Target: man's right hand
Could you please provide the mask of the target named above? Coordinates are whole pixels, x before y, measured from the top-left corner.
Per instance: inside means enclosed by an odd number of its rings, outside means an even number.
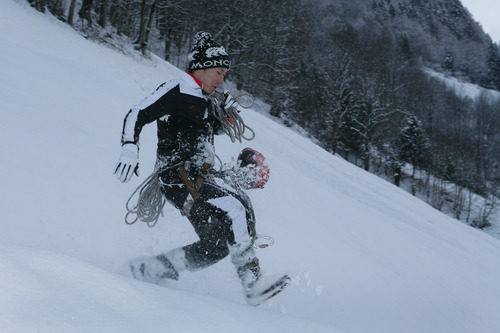
[[[237,101],[231,94],[228,90],[225,90],[223,94],[224,98],[224,100],[222,103],[222,107],[226,110],[227,110],[232,107],[238,110],[237,107]]]
[[[114,173],[117,179],[124,183],[129,181],[134,173],[139,177],[139,168],[138,155],[139,149],[137,145],[133,143],[127,143],[122,146],[122,150],[118,161],[116,165]]]

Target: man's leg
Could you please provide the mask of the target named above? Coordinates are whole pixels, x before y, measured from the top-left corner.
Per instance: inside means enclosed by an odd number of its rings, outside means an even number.
[[[188,218],[200,240],[189,245],[168,252],[163,256],[169,260],[178,272],[186,269],[192,271],[207,267],[226,257],[229,253],[228,245],[251,241],[255,232],[249,226],[248,220],[254,221],[250,204],[236,194],[214,184],[206,183],[199,189],[199,198],[192,206]]]
[[[226,218],[230,223],[231,227],[228,239],[228,245],[231,261],[235,267],[243,288],[246,298],[247,303],[251,305],[258,305],[282,291],[290,280],[289,275],[284,275],[264,276],[261,271],[260,265],[253,246],[256,234],[255,225],[255,220],[252,207],[249,198],[245,195],[240,196],[233,193],[228,195],[219,197],[208,200],[207,202],[226,213]]]
[[[212,265],[230,254],[231,261],[235,267],[244,290],[247,302],[252,305],[257,305],[281,291],[289,281],[289,277],[285,275],[277,277],[266,278],[262,276],[258,258],[256,257],[253,245],[255,234],[255,222],[252,208],[248,198],[239,196],[215,185],[205,183],[200,190],[200,197],[193,205],[189,213],[189,219],[195,230],[200,240],[196,242],[155,257],[149,257],[148,264],[139,276],[146,278],[155,283],[164,278],[172,278],[177,279],[179,272],[185,270],[194,271]]]
[[[136,278],[150,282],[157,283],[164,278],[178,279],[179,273],[184,270],[195,271],[214,264],[224,258],[229,254],[228,243],[232,243],[234,239],[232,228],[232,220],[225,211],[210,203],[211,199],[230,196],[228,191],[215,185],[209,184],[204,184],[199,191],[200,195],[199,199],[195,201],[189,213],[188,218],[200,240],[191,244],[171,250],[165,253],[152,257],[141,257],[131,262],[131,270]],[[176,199],[176,205],[178,208],[182,207],[182,203]],[[164,194],[171,194],[176,192],[170,193],[164,190]],[[172,199],[172,194],[168,198]]]

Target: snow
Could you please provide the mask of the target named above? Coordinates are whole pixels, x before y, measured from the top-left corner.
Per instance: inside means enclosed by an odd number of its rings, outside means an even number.
[[[197,239],[189,223],[169,205],[156,227],[150,228],[139,222],[131,226],[124,224],[124,205],[130,194],[154,167],[155,125],[145,128],[141,137],[141,177],[123,185],[114,178],[112,170],[119,153],[119,141],[123,117],[130,107],[179,71],[158,58],[139,60],[85,39],[65,24],[31,9],[24,1],[5,0],[0,3],[0,30],[6,32],[0,35],[0,134],[1,170],[0,295],[0,332],[427,332],[500,332],[500,278],[500,241],[486,234],[457,222],[396,187],[330,154],[289,129],[252,110],[242,110],[242,116],[257,133],[255,141],[234,144],[226,137],[217,137],[217,152],[224,161],[234,158],[242,148],[249,146],[264,153],[271,169],[271,177],[265,189],[249,191],[256,211],[258,233],[274,236],[275,245],[257,251],[264,270],[270,273],[287,272],[293,276],[293,282],[281,295],[257,308],[245,304],[235,272],[228,259],[200,272],[182,274],[179,282],[158,286],[136,281],[126,274],[124,265],[128,259],[143,255],[156,254]]]
[[[500,92],[490,89],[483,88],[475,84],[463,81],[457,78],[445,75],[445,74],[437,72],[429,68],[426,68],[425,71],[428,75],[441,81],[445,83],[447,87],[453,91],[459,96],[465,97],[470,99],[475,100],[483,93],[486,96],[493,101],[494,100],[500,100]]]

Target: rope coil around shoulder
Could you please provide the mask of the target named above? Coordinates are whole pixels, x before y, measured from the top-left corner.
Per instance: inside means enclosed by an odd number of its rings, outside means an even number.
[[[242,139],[249,141],[255,139],[255,132],[253,129],[246,125],[244,121],[240,115],[238,110],[234,104],[225,108],[221,106],[226,97],[225,93],[215,90],[210,97],[212,105],[212,113],[219,121],[222,127],[223,132],[228,135],[233,143],[237,140],[242,143]],[[254,102],[253,97],[249,94],[242,94],[233,98],[234,102],[244,108],[251,108]],[[247,130],[251,133],[250,137],[244,136]],[[244,103],[246,98],[250,102]]]

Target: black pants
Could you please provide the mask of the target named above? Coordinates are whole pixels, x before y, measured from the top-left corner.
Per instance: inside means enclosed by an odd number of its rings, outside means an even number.
[[[198,241],[183,247],[189,269],[194,270],[214,264],[229,254],[229,245],[234,245],[246,240],[253,241],[255,234],[255,219],[250,200],[244,193],[236,193],[216,184],[208,180],[203,183],[198,192],[199,196],[189,211],[188,218],[199,238]],[[170,202],[178,209],[182,209],[185,201],[188,196],[188,191],[185,185],[162,185],[162,191],[166,198]],[[165,179],[161,180],[165,183]]]

